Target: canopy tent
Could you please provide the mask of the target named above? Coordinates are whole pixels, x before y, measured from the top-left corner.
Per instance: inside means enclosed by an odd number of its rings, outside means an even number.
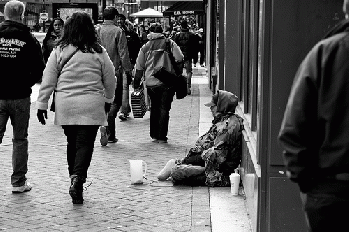
[[[202,1],[200,2],[196,1],[190,2],[186,2],[180,1],[174,4],[166,10],[163,13],[164,16],[172,16],[187,15],[191,15],[202,14],[204,11],[204,5]]]
[[[147,9],[134,13],[129,16],[133,17],[137,17],[152,18],[161,18],[163,17],[163,13],[162,13],[151,8],[147,8]]]

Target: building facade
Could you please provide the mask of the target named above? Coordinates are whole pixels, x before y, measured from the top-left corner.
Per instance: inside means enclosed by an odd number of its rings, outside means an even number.
[[[301,204],[298,186],[286,178],[282,157],[282,147],[277,143],[277,138],[292,83],[297,69],[307,53],[326,33],[333,26],[345,17],[342,11],[343,0],[280,0],[276,1],[268,0],[205,0],[205,8],[207,25],[206,63],[211,90],[222,89],[235,93],[241,100],[237,112],[244,117],[245,128],[243,135],[243,158],[241,170],[242,181],[246,195],[248,212],[251,216],[254,231],[306,231],[306,224]]]

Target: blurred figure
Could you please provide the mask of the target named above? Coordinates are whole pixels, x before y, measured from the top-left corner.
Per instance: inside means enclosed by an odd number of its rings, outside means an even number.
[[[119,140],[116,137],[115,119],[122,105],[123,93],[124,86],[123,88],[124,81],[123,74],[125,71],[126,79],[128,80],[132,80],[132,66],[129,57],[126,34],[120,27],[116,25],[117,21],[118,12],[116,8],[112,7],[106,7],[103,12],[104,22],[97,27],[97,33],[100,39],[101,45],[105,47],[109,56],[112,61],[115,68],[115,73],[117,81],[117,84],[115,92],[115,98],[110,110],[108,113],[108,125],[106,128],[102,127],[100,129],[101,133],[101,137],[100,141],[102,146],[105,146],[109,143],[115,143]]]
[[[204,67],[205,51],[204,53],[205,48],[204,39],[205,39],[204,37],[203,28],[200,28],[195,35],[197,35],[196,36],[198,43],[198,49],[195,53],[193,58],[194,66],[195,67],[199,60],[198,59],[199,52],[200,54],[200,63],[201,67]]]
[[[32,91],[31,87],[41,79],[43,70],[45,66],[40,45],[38,41],[30,32],[30,28],[22,23],[26,6],[22,2],[15,0],[11,0],[4,5],[4,20],[0,25],[0,47],[1,51],[6,51],[8,56],[4,52],[0,57],[0,66],[2,70],[1,76],[0,93],[0,143],[1,145],[9,118],[13,129],[13,141],[12,164],[13,172],[11,176],[12,193],[20,193],[30,191],[32,187],[27,180],[26,176],[28,169],[27,165],[28,159],[28,130],[30,114],[30,96]],[[3,150],[2,154],[6,153]],[[11,54],[9,49],[12,50]]]
[[[46,63],[50,54],[57,43],[61,36],[62,29],[64,24],[64,21],[60,18],[54,18],[50,24],[45,37],[43,40],[42,49],[45,62]]]
[[[132,67],[135,65],[138,54],[140,47],[140,42],[139,38],[137,34],[134,30],[132,23],[130,21],[126,20],[126,18],[123,14],[119,14],[117,17],[117,24],[125,33],[127,41],[127,45],[129,53],[129,56]],[[131,111],[129,96],[129,85],[131,84],[132,80],[131,76],[123,75],[123,87],[122,102],[121,111],[119,115],[119,119],[122,121],[126,121]]]
[[[140,25],[138,29],[138,34],[140,41],[142,47],[148,40],[147,35],[147,34],[145,30],[145,29],[144,25]]]
[[[186,70],[187,76],[187,92],[189,96],[191,93],[191,89],[192,67],[192,60],[194,56],[194,53],[198,51],[198,41],[195,36],[194,33],[190,32],[189,29],[188,24],[186,20],[181,21],[181,32],[176,34],[173,38],[173,39],[180,48],[184,56],[184,66]]]
[[[96,137],[99,126],[107,126],[107,120],[106,111],[109,111],[110,105],[113,101],[116,81],[115,78],[115,69],[106,51],[98,42],[93,23],[91,17],[86,13],[80,12],[76,12],[65,22],[62,38],[54,49],[49,58],[44,71],[43,78],[36,104],[38,109],[37,114],[38,120],[44,125],[46,124],[48,103],[51,94],[56,88],[55,109],[55,114],[54,125],[61,125],[67,138],[67,157],[69,176],[71,179],[71,184],[69,190],[73,204],[82,204],[84,200],[83,197],[83,183],[85,183],[87,176],[87,172],[91,162]],[[63,67],[60,66],[67,59],[69,59]],[[61,68],[61,75],[58,74]]]
[[[166,85],[158,79],[154,77],[154,70],[155,62],[168,70],[173,69],[171,62],[166,52],[162,52],[166,49],[166,41],[170,42],[171,51],[176,61],[183,61],[183,55],[176,43],[169,39],[166,39],[163,33],[163,30],[160,24],[155,24],[150,27],[149,41],[144,45],[142,47],[139,53],[136,63],[136,72],[134,80],[134,88],[136,89],[140,88],[141,79],[144,77],[148,95],[149,95],[151,100],[150,119],[150,136],[153,140],[153,142],[160,143],[167,143],[168,126],[169,122],[169,114],[175,92],[173,87]]]

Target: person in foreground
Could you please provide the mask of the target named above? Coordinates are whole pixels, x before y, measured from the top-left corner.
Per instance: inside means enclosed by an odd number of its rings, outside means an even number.
[[[136,71],[134,81],[134,89],[140,89],[141,81],[144,73],[145,84],[147,87],[147,93],[151,99],[150,120],[150,136],[153,140],[153,142],[160,143],[167,143],[168,137],[167,139],[169,120],[169,114],[175,92],[173,86],[166,85],[158,79],[154,77],[155,68],[160,67],[160,65],[168,70],[173,69],[171,62],[166,50],[166,41],[170,42],[171,51],[176,61],[183,61],[183,55],[174,41],[165,38],[164,34],[162,34],[163,30],[160,24],[153,24],[150,28],[150,33],[148,36],[149,40],[140,50],[136,62]]]
[[[67,158],[69,175],[71,179],[71,185],[69,189],[69,193],[74,204],[83,204],[83,183],[85,183],[87,177],[87,173],[92,157],[95,141],[99,126],[103,126],[107,125],[107,120],[106,111],[109,111],[110,105],[113,102],[116,83],[114,67],[105,49],[97,42],[97,38],[92,20],[87,13],[75,12],[67,21],[64,26],[63,36],[50,56],[43,74],[43,79],[36,104],[38,109],[37,114],[38,120],[44,125],[46,124],[48,103],[50,96],[54,90],[56,90],[55,107],[55,115],[54,124],[61,125],[67,138]],[[74,51],[75,53],[62,68],[60,66]],[[58,77],[58,69],[61,69],[61,75]]]
[[[310,231],[344,231],[347,226],[347,216],[346,212],[349,206],[349,138],[348,134],[349,126],[349,84],[348,80],[349,72],[349,22],[348,18],[349,8],[349,0],[344,0],[343,10],[347,19],[343,21],[335,27],[319,42],[309,52],[301,64],[295,77],[287,104],[278,139],[284,150],[283,155],[286,168],[286,173],[290,180],[298,184],[308,225]]]
[[[216,94],[212,96],[212,101],[206,104],[210,108],[214,118],[210,129],[203,135],[199,137],[184,159],[171,159],[158,174],[158,179],[162,181],[171,177],[172,181],[175,185],[183,185],[200,186],[204,185],[211,186],[230,186],[230,182],[229,177],[239,165],[241,161],[241,145],[243,125],[243,119],[235,113],[235,109],[238,103],[238,97],[228,91],[218,90]]]
[[[28,161],[28,130],[30,114],[30,104],[31,87],[41,79],[43,70],[45,66],[42,55],[40,44],[30,32],[30,28],[23,24],[22,20],[24,16],[25,6],[22,2],[15,0],[11,0],[5,4],[4,11],[4,15],[5,21],[0,24],[0,66],[2,70],[0,77],[1,82],[0,87],[0,143],[1,145],[6,129],[6,124],[10,118],[13,129],[13,141],[12,164],[13,172],[11,176],[12,193],[20,193],[30,191],[32,187],[27,180],[26,176],[28,169],[27,165]]]

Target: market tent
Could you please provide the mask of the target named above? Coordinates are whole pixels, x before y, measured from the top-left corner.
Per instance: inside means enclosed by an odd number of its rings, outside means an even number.
[[[202,1],[200,2],[196,1],[190,2],[186,2],[180,1],[174,4],[166,10],[163,13],[164,16],[172,16],[187,15],[191,15],[202,14],[204,11],[204,5]]]
[[[163,13],[162,13],[151,8],[147,8],[147,9],[134,13],[129,16],[133,17],[137,17],[154,18],[161,18],[163,17]]]

